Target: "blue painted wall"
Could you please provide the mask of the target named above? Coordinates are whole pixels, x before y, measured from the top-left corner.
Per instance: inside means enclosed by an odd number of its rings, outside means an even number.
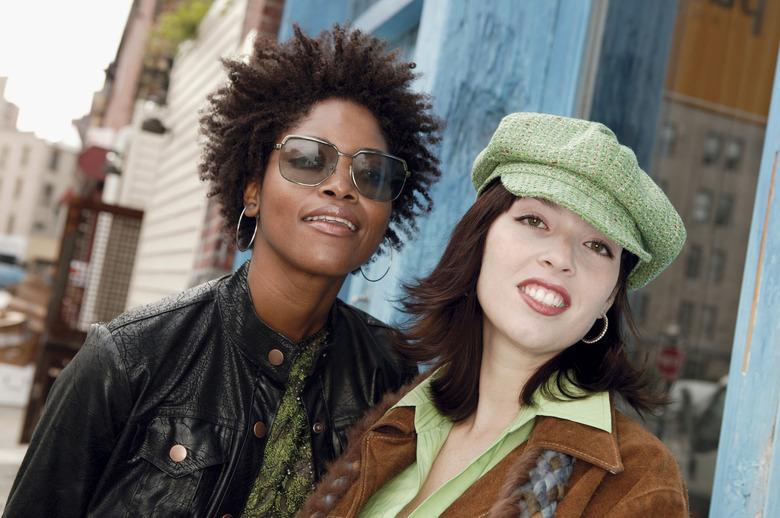
[[[560,0],[471,2],[427,0],[423,6],[418,33],[415,60],[423,76],[417,84],[420,89],[432,94],[435,111],[447,124],[439,154],[443,176],[432,192],[435,205],[433,213],[420,220],[420,232],[415,240],[408,243],[401,254],[395,254],[390,274],[379,283],[368,283],[361,276],[352,279],[347,298],[385,321],[396,323],[404,318],[393,301],[401,297],[400,283],[429,272],[438,260],[455,223],[473,202],[475,194],[468,175],[476,155],[487,143],[501,118],[507,113],[520,110],[543,111],[567,115],[574,114],[582,59],[590,14],[590,1]],[[371,276],[378,277],[388,266],[387,258],[382,257],[370,269]]]
[[[780,180],[778,174],[780,151],[780,61],[775,70],[774,88],[760,169],[741,293],[738,319],[734,339],[723,423],[721,430],[710,517],[761,516],[768,518],[780,516],[780,390]]]
[[[677,0],[620,0],[609,3],[590,114],[588,118],[604,123],[614,131],[621,142],[634,150],[641,166],[649,171],[649,163],[656,130],[677,11]]]
[[[293,24],[298,24],[305,33],[316,34],[331,27],[335,23],[343,23],[351,17],[351,2],[343,0],[287,0],[285,4],[280,25],[278,37],[279,41],[285,41],[293,35]]]

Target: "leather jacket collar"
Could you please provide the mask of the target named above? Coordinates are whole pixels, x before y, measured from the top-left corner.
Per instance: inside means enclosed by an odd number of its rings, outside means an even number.
[[[238,347],[245,356],[275,382],[281,384],[286,382],[292,364],[300,349],[300,345],[307,341],[310,336],[299,342],[293,341],[265,324],[256,313],[248,283],[249,260],[238,269],[236,273],[218,288],[217,297],[220,314],[225,325],[238,331],[238,335],[231,333],[227,335],[231,345]],[[332,330],[336,319],[336,303],[331,308],[325,327]],[[281,352],[282,363],[274,366],[269,359],[269,355],[273,349]],[[332,343],[333,333],[329,333],[327,341],[323,344],[320,355],[327,350]]]

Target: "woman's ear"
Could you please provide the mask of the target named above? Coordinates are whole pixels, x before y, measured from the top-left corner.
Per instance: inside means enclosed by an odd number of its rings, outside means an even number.
[[[245,211],[245,216],[250,217],[255,217],[258,215],[260,203],[260,189],[256,180],[250,180],[247,184],[244,190],[243,200]]]

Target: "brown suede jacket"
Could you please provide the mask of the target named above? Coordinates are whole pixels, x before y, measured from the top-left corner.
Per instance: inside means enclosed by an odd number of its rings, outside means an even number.
[[[528,472],[543,450],[557,450],[575,458],[574,470],[555,514],[557,518],[590,517],[596,518],[645,517],[677,518],[689,516],[686,489],[675,459],[663,444],[639,424],[615,410],[613,398],[612,433],[570,421],[544,416],[538,417],[530,437],[475,483],[443,513],[441,517],[518,517],[517,489],[529,479]],[[299,513],[298,518],[356,518],[370,496],[416,459],[416,435],[414,425],[414,407],[400,407],[387,411],[418,383],[419,379],[397,392],[389,395],[354,426],[349,435],[349,446],[342,456],[333,463],[313,494]]]

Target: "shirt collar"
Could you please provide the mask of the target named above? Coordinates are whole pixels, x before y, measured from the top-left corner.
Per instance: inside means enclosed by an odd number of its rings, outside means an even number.
[[[611,433],[612,429],[612,417],[609,393],[604,391],[593,393],[588,393],[583,391],[564,378],[563,386],[569,394],[581,396],[577,399],[567,398],[560,393],[555,385],[551,384],[551,392],[561,399],[547,398],[543,396],[538,389],[534,396],[537,403],[536,415],[554,417],[579,423]]]
[[[436,373],[426,377],[420,384],[408,393],[392,407],[415,407],[415,412],[414,423],[415,431],[419,434],[431,429],[450,424],[449,419],[440,413],[431,399],[430,384]]]
[[[518,429],[537,416],[553,417],[578,423],[611,433],[612,429],[612,416],[609,392],[585,393],[564,378],[562,385],[567,393],[583,397],[576,399],[565,398],[553,383],[549,384],[551,393],[563,399],[546,398],[539,389],[534,394],[536,406],[522,406],[517,416],[505,432],[510,433]],[[419,433],[449,423],[448,419],[439,413],[431,398],[430,385],[437,373],[432,373],[392,407],[415,407],[415,430]]]

